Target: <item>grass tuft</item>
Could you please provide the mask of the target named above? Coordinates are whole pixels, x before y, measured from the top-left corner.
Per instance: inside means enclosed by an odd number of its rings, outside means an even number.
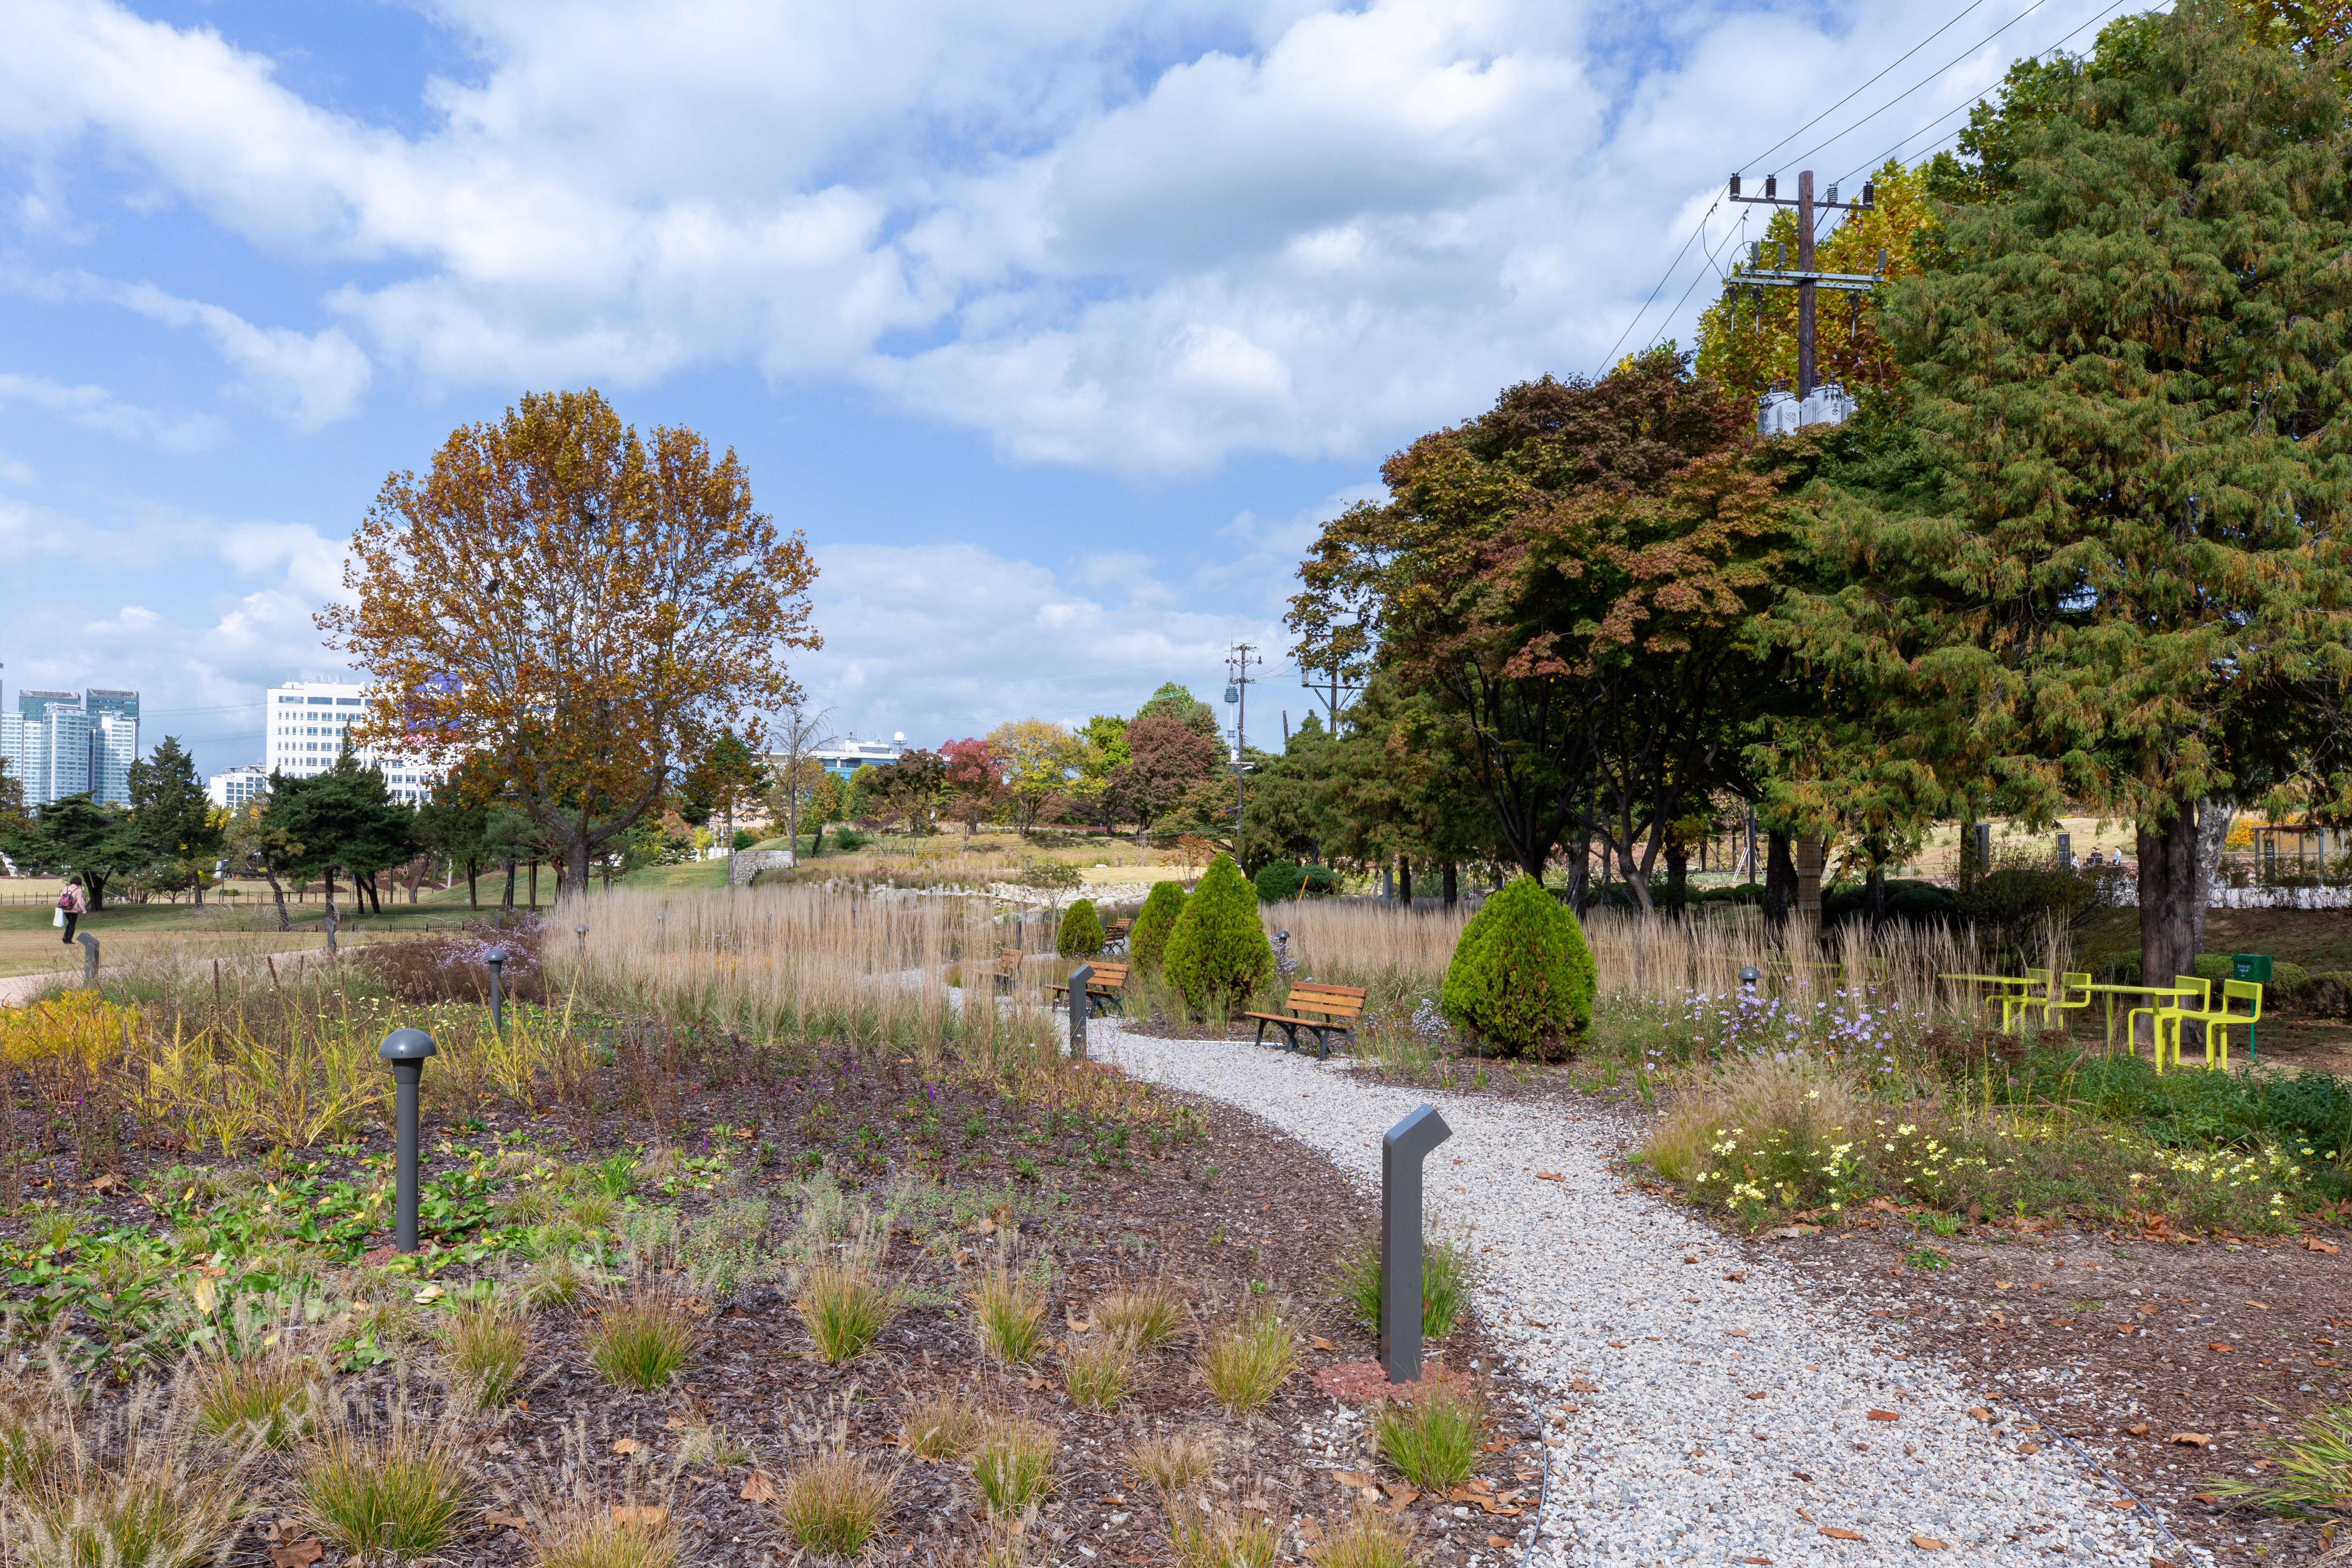
[[[1042,1321],[1046,1304],[1045,1296],[1025,1280],[1016,1278],[1006,1265],[1002,1264],[974,1288],[973,1301],[982,1348],[991,1358],[1010,1364],[1026,1363],[1035,1356],[1042,1339]]]
[[[363,1557],[420,1558],[435,1553],[457,1533],[469,1513],[467,1476],[457,1451],[442,1438],[421,1428],[397,1408],[388,1426],[373,1436],[356,1430],[347,1411],[331,1422],[298,1463],[296,1488],[300,1515],[317,1531],[352,1554]]]
[[[540,1568],[675,1568],[681,1555],[667,1508],[623,1507],[605,1510],[572,1509],[548,1524],[536,1553]]]
[[[1258,1310],[1234,1323],[1212,1331],[1202,1353],[1202,1371],[1213,1395],[1233,1415],[1247,1414],[1263,1407],[1296,1367],[1298,1356],[1290,1332],[1272,1310]]]
[[[520,1289],[520,1300],[527,1308],[541,1310],[571,1306],[586,1295],[595,1283],[595,1276],[574,1256],[561,1251],[542,1258],[522,1279]]]
[[[1406,1518],[1359,1509],[1345,1526],[1331,1532],[1323,1543],[1309,1549],[1309,1556],[1323,1568],[1413,1568],[1420,1556],[1413,1549],[1412,1523]]]
[[[876,1284],[871,1269],[857,1260],[824,1263],[809,1272],[797,1307],[824,1359],[830,1363],[847,1362],[862,1354],[898,1312],[897,1294]]]
[[[2277,1480],[2230,1477],[2217,1478],[2208,1482],[2208,1489],[2221,1495],[2242,1498],[2290,1515],[2325,1518],[2329,1511],[2352,1508],[2352,1407],[2337,1405],[2300,1419],[2294,1435],[2259,1438],[2255,1442],[2278,1468]]]
[[[1113,1335],[1097,1335],[1071,1350],[1065,1368],[1066,1390],[1073,1403],[1083,1407],[1108,1409],[1123,1398],[1134,1371],[1135,1353],[1127,1341]]]
[[[835,1451],[802,1468],[790,1478],[781,1493],[780,1511],[787,1530],[803,1548],[845,1559],[854,1559],[879,1529],[886,1513],[896,1475],[877,1470],[862,1458]]]
[[[1450,1332],[1462,1310],[1470,1260],[1467,1250],[1454,1243],[1442,1240],[1424,1243],[1423,1255],[1422,1307],[1423,1333],[1426,1339],[1441,1339]],[[1336,1284],[1359,1323],[1375,1333],[1379,1332],[1382,1287],[1380,1247],[1377,1238],[1366,1237],[1350,1246],[1341,1256]]]
[[[195,1404],[195,1422],[199,1431],[237,1445],[252,1444],[272,1448],[284,1447],[309,1430],[314,1370],[305,1362],[273,1357],[256,1361],[222,1360],[194,1373],[188,1390]]]
[[[975,1406],[953,1395],[934,1395],[908,1411],[903,1440],[907,1447],[920,1458],[961,1462],[975,1449],[987,1432],[987,1419]]]
[[[1053,1431],[1034,1422],[1013,1420],[994,1424],[983,1436],[971,1460],[974,1479],[992,1516],[1002,1521],[1021,1518],[1051,1490],[1057,1440]]]
[[[1270,1518],[1223,1510],[1207,1511],[1191,1504],[1171,1502],[1169,1507],[1171,1547],[1178,1568],[1272,1568],[1279,1544],[1279,1528]]]
[[[1127,1341],[1139,1351],[1155,1350],[1171,1339],[1183,1322],[1184,1306],[1181,1296],[1162,1285],[1141,1289],[1119,1291],[1098,1299],[1094,1307],[1094,1321],[1105,1332]]]
[[[642,1283],[630,1293],[609,1300],[588,1334],[591,1364],[614,1385],[651,1391],[665,1384],[688,1359],[697,1339],[692,1326],[679,1304],[659,1289]]]
[[[487,1411],[507,1404],[520,1387],[529,1359],[530,1335],[526,1320],[495,1300],[469,1303],[454,1311],[442,1331],[447,1384],[454,1398],[471,1411]]]
[[[1207,1475],[1213,1461],[1213,1449],[1209,1440],[1200,1433],[1189,1432],[1168,1436],[1139,1439],[1126,1451],[1127,1465],[1138,1477],[1164,1496],[1171,1496]]]
[[[1475,1394],[1439,1384],[1417,1394],[1410,1404],[1387,1403],[1379,1407],[1372,1420],[1372,1436],[1381,1453],[1408,1480],[1426,1492],[1442,1492],[1466,1480],[1475,1466],[1484,1429],[1483,1405]]]

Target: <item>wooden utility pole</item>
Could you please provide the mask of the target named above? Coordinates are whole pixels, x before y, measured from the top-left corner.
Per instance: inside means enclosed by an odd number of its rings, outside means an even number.
[[[1743,196],[1739,174],[1729,177],[1729,199],[1738,204],[1795,207],[1797,223],[1797,267],[1793,271],[1762,267],[1763,241],[1756,242],[1747,269],[1737,268],[1726,280],[1727,288],[1795,287],[1798,296],[1798,399],[1809,397],[1818,382],[1816,342],[1816,298],[1818,289],[1865,292],[1881,281],[1880,275],[1830,273],[1815,270],[1815,230],[1818,213],[1825,211],[1858,212],[1874,210],[1875,184],[1865,182],[1860,202],[1839,202],[1835,184],[1830,185],[1825,201],[1815,200],[1812,170],[1799,173],[1795,199],[1778,196],[1776,177],[1768,176],[1762,196]],[[1882,247],[1879,265],[1883,275],[1885,258]]]

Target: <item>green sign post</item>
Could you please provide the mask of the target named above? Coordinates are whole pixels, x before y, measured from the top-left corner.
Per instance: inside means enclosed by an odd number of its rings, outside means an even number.
[[[2265,998],[2272,981],[2273,960],[2270,955],[2239,953],[2232,955],[2233,978],[2239,982],[2258,984],[2265,987]],[[2257,1025],[2250,1025],[2248,1032],[2248,1055],[2250,1061],[2256,1056],[2256,1043]]]

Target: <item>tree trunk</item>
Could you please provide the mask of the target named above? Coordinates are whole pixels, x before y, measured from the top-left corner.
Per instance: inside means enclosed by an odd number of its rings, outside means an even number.
[[[1455,861],[1449,859],[1442,862],[1442,901],[1444,909],[1450,912],[1456,907],[1458,900],[1458,868]]]
[[[540,867],[540,861],[535,858],[530,861],[528,878],[528,904],[530,909],[535,910],[537,907],[536,890]]]
[[[286,906],[285,891],[272,867],[265,858],[262,863],[262,870],[273,895],[282,931],[290,930],[290,918]]]
[[[504,883],[500,908],[501,913],[513,911],[518,861],[511,857],[504,860]]]
[[[1670,833],[1663,847],[1667,868],[1664,909],[1678,919],[1684,913],[1686,900],[1688,865],[1689,858],[1687,849],[1677,836]]]
[[[335,899],[337,883],[334,868],[331,867],[326,869],[324,876],[324,897],[327,917],[331,921],[337,918]]]
[[[1874,845],[1865,870],[1864,908],[1868,922],[1873,931],[1882,927],[1887,920],[1885,867]]]
[[[478,861],[469,858],[466,863],[468,885],[468,900],[469,910],[478,912]]]
[[[1412,906],[1412,863],[1409,858],[1400,857],[1398,864],[1397,892],[1398,901],[1409,910]]]
[[[2200,882],[2196,804],[2181,801],[2172,819],[2158,833],[2142,828],[2137,832],[2139,924],[2142,942],[2142,984],[2162,984],[2193,969],[2207,889]]]
[[[1798,880],[1789,834],[1770,829],[1768,833],[1767,864],[1762,907],[1767,926],[1776,930],[1783,927],[1797,900]]]

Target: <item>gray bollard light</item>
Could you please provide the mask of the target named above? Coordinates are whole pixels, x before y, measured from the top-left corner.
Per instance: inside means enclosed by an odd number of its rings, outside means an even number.
[[[396,1151],[395,1229],[397,1251],[413,1254],[417,1248],[418,1206],[418,1095],[424,1060],[438,1053],[434,1041],[424,1030],[403,1027],[389,1034],[380,1047],[379,1057],[392,1065],[396,1085],[395,1120]]]
[[[502,967],[508,957],[504,950],[493,948],[485,952],[485,960],[489,968],[491,976],[490,997],[494,1032],[502,1038],[504,1031],[502,978]]]
[[[1424,1104],[1388,1131],[1382,1142],[1382,1195],[1381,1336],[1383,1365],[1390,1384],[1417,1383],[1421,1377],[1423,1270],[1423,1163],[1428,1153],[1451,1136],[1451,1131],[1433,1107]]]
[[[581,961],[584,963],[584,952],[585,939],[588,932],[588,926],[582,924],[575,927],[575,931],[579,945],[578,955]]]
[[[1743,989],[1753,990],[1760,978],[1759,971],[1752,967],[1743,967],[1738,974]]]
[[[89,933],[78,933],[76,941],[85,949],[84,970],[84,984],[95,984],[99,968],[100,952],[99,940]]]
[[[1069,1016],[1070,1057],[1075,1063],[1087,1060],[1087,1020],[1090,1005],[1087,989],[1095,972],[1090,964],[1081,964],[1067,977]]]

